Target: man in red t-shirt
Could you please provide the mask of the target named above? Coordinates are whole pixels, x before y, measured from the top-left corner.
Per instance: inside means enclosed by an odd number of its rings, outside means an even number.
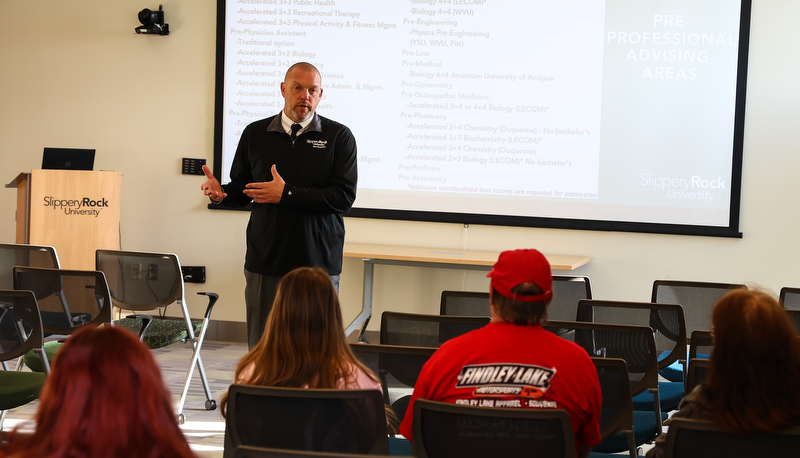
[[[487,276],[491,278],[491,322],[486,326],[445,342],[426,363],[420,375],[400,429],[402,435],[411,440],[414,401],[419,398],[465,405],[512,408],[554,408],[566,410],[569,414],[579,457],[586,457],[594,446],[601,441],[599,426],[602,401],[601,389],[595,366],[584,349],[542,328],[552,296],[552,276],[549,263],[539,251],[532,249],[504,251]]]

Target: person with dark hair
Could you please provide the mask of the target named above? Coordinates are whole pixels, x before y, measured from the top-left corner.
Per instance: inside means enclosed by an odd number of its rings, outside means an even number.
[[[709,360],[707,379],[685,396],[673,418],[689,418],[713,421],[729,431],[741,435],[769,434],[788,427],[800,425],[800,390],[795,386],[800,378],[800,341],[793,326],[776,299],[766,292],[742,288],[732,291],[721,298],[712,309],[712,329],[713,347]],[[663,457],[666,435],[661,435],[646,456],[650,458]]]
[[[337,290],[342,266],[345,229],[343,216],[351,207],[356,197],[357,177],[357,151],[355,138],[346,126],[317,114],[316,109],[323,95],[320,72],[309,62],[298,62],[288,69],[279,89],[285,101],[282,113],[251,123],[242,132],[232,164],[229,183],[222,186],[206,165],[202,166],[207,178],[200,188],[212,202],[223,207],[238,208],[253,204],[246,234],[245,276],[246,280],[245,299],[248,342],[250,350],[257,344],[270,311],[278,284],[282,276],[297,267],[320,267],[328,273]]]
[[[234,380],[238,384],[284,387],[346,389],[381,389],[380,383],[372,372],[353,355],[345,334],[339,300],[329,276],[320,268],[302,267],[290,272],[281,280],[265,330],[258,344],[243,357],[236,366]],[[221,411],[226,414],[227,394],[221,398]]]
[[[569,414],[579,457],[585,457],[601,440],[599,425],[602,401],[602,394],[596,369],[588,354],[581,347],[542,328],[547,316],[547,307],[552,299],[552,273],[547,259],[536,249],[503,251],[487,276],[491,278],[490,298],[491,306],[491,322],[484,327],[447,341],[436,351],[422,369],[400,429],[402,435],[411,441],[414,403],[417,398],[466,405],[513,408],[542,408],[565,409]],[[503,394],[496,394],[501,386]]]
[[[196,458],[177,423],[177,417],[173,409],[171,396],[162,379],[160,368],[148,348],[131,332],[120,327],[104,326],[98,328],[86,327],[73,334],[59,351],[42,391],[35,417],[35,432],[31,435],[19,433],[20,426],[10,434],[7,456],[15,458],[123,457],[159,457]]]

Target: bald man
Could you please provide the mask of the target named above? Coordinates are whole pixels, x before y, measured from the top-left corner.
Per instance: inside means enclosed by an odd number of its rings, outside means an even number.
[[[311,63],[299,62],[289,67],[280,88],[285,104],[281,113],[252,123],[245,128],[241,136],[231,169],[231,182],[222,186],[206,165],[202,167],[208,180],[201,185],[201,190],[216,205],[233,208],[253,204],[247,231],[247,247],[245,263],[248,346],[253,349],[261,337],[281,277],[295,268],[303,266],[322,268],[329,274],[337,290],[341,271],[345,229],[343,214],[351,208],[356,196],[357,174],[357,151],[355,138],[346,126],[317,114],[316,110],[323,93],[321,74]]]

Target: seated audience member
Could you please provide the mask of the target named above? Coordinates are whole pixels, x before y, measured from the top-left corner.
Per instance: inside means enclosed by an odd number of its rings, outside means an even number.
[[[290,272],[282,278],[263,334],[257,345],[240,360],[235,370],[234,383],[241,384],[283,387],[344,389],[381,389],[380,383],[371,371],[354,356],[345,335],[339,300],[329,275],[320,268],[301,267]],[[227,399],[227,394],[221,399],[221,408],[224,416]]]
[[[495,407],[554,408],[566,410],[569,414],[579,457],[587,457],[592,447],[601,441],[599,425],[602,396],[596,369],[587,352],[574,343],[561,338],[543,328],[552,295],[552,276],[549,263],[538,250],[528,249],[502,252],[487,277],[491,277],[491,321],[487,326],[447,341],[436,351],[425,365],[418,379],[400,430],[407,439],[411,440],[414,403],[417,398],[467,405],[493,403]],[[492,386],[519,387],[519,394],[504,396],[481,393]],[[503,370],[504,377],[481,377],[494,365]]]
[[[708,377],[682,400],[679,410],[672,417],[709,420],[736,434],[769,434],[790,426],[800,425],[800,391],[796,386],[800,376],[800,344],[794,328],[776,299],[764,292],[744,289],[738,289],[727,294],[716,303],[712,311],[712,325],[713,349],[709,359]],[[661,435],[646,456],[650,458],[663,457],[666,435]]]
[[[34,433],[30,435],[19,433],[19,428],[11,434],[7,456],[16,458],[95,457],[165,457],[190,458],[195,457],[177,423],[177,417],[173,409],[171,395],[164,384],[159,367],[148,348],[131,332],[120,327],[105,326],[98,328],[83,328],[66,340],[58,355],[41,393],[39,405],[34,417],[36,424]]]

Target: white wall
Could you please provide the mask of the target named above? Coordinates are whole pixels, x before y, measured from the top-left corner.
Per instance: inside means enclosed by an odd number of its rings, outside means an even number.
[[[184,265],[207,265],[207,284],[188,286],[189,292],[216,291],[222,296],[213,317],[220,320],[244,321],[243,298],[244,212],[209,211],[199,189],[203,177],[180,175],[181,157],[213,158],[213,128],[216,2],[212,0],[173,0],[162,2],[172,34],[166,37],[136,35],[137,13],[144,8],[156,9],[159,4],[131,0],[66,2],[62,0],[3,1],[4,22],[0,30],[0,154],[6,184],[19,172],[39,168],[43,146],[97,148],[96,169],[122,171],[121,245],[123,249],[176,252]],[[800,18],[800,2],[789,0],[754,0],[751,38],[741,219],[742,239],[502,227],[369,220],[350,218],[346,220],[348,241],[491,250],[533,246],[547,253],[591,255],[593,261],[576,272],[592,278],[595,298],[648,301],[653,280],[665,278],[754,283],[775,291],[786,285],[800,286],[798,229],[800,221],[794,198],[798,195],[800,163],[800,62],[800,37],[795,30]],[[486,290],[489,286],[482,272],[381,266],[376,269],[375,318],[385,309],[436,312],[442,289]],[[360,260],[346,259],[340,294],[348,317],[354,317],[360,308],[363,269]],[[0,242],[14,242],[14,190],[7,189],[0,205]],[[202,313],[204,300],[189,302],[195,313]]]

